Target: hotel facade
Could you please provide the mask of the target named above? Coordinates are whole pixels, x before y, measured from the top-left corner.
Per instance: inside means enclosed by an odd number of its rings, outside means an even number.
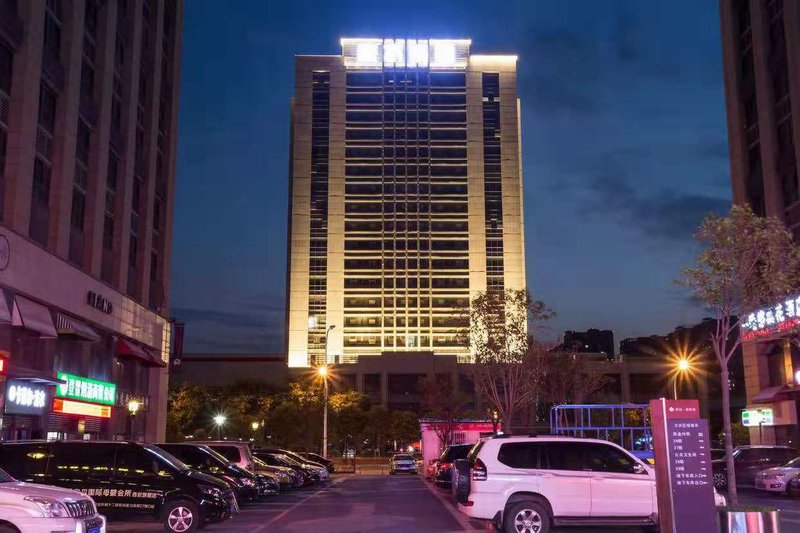
[[[288,280],[287,347],[289,370],[338,363],[337,373],[354,377],[356,389],[364,391],[364,381],[375,380],[385,401],[392,395],[411,394],[417,377],[443,372],[458,382],[458,368],[471,358],[458,333],[463,326],[452,319],[477,292],[489,289],[525,289],[525,276],[520,135],[520,104],[517,95],[516,56],[470,54],[470,40],[342,39],[340,56],[297,56],[292,106]]]
[[[158,442],[164,438],[171,325],[167,319],[176,143],[182,0],[3,0],[0,4],[0,383],[3,415],[0,439],[142,439]]]
[[[778,0],[720,0],[720,15],[729,148],[734,203],[751,206],[758,215],[775,217],[784,222],[796,239],[800,241],[800,180],[797,163],[800,157],[800,2]],[[750,428],[751,444],[796,444],[800,442],[798,419],[800,401],[800,349],[789,340],[800,335],[800,287],[797,293],[764,309],[754,310],[742,319],[743,356],[747,403],[742,419]]]

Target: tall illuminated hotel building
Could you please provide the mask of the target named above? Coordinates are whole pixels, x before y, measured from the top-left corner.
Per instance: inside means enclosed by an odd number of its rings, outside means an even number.
[[[519,108],[515,55],[470,55],[470,40],[424,40],[343,38],[340,55],[296,57],[296,90],[292,103],[289,265],[288,272],[288,366],[306,367],[325,362],[346,364],[380,360],[387,364],[416,354],[429,361],[439,358],[461,363],[469,361],[468,349],[459,343],[453,312],[468,306],[470,297],[489,288],[525,288],[525,279]]]

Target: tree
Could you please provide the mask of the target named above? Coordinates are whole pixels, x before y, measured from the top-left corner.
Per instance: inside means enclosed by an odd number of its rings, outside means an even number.
[[[541,357],[547,349],[529,333],[529,322],[535,326],[536,322],[553,315],[541,302],[532,300],[526,290],[492,290],[480,293],[472,299],[469,311],[469,325],[466,331],[471,354],[474,358],[473,373],[476,388],[500,414],[505,431],[511,431],[515,415],[520,409],[533,403],[542,386],[543,369]]]
[[[218,392],[216,388],[187,383],[170,388],[168,399],[167,422],[167,435],[169,440],[183,440],[185,436],[195,434],[197,430],[208,425],[210,415],[218,400]]]
[[[725,436],[729,499],[733,507],[738,501],[736,487],[730,407],[729,363],[742,341],[741,335],[734,334],[740,323],[739,318],[764,305],[772,304],[776,299],[789,293],[800,285],[800,252],[794,243],[791,235],[778,219],[757,217],[749,207],[734,206],[727,216],[708,215],[703,221],[694,238],[704,247],[693,267],[684,268],[679,283],[688,288],[692,295],[712,311],[717,325],[710,333],[710,343],[719,363],[723,408],[723,429]]]
[[[422,398],[422,407],[426,416],[431,419],[430,424],[439,439],[441,446],[446,446],[453,443],[454,428],[458,420],[463,414],[463,409],[467,401],[466,397],[457,390],[453,385],[449,375],[442,376],[430,375],[419,380],[419,388]]]
[[[603,388],[607,381],[605,374],[580,359],[577,354],[556,351],[545,354],[543,358],[545,376],[541,393],[542,399],[555,405],[570,404],[584,404],[590,396]],[[560,422],[566,425],[576,421],[564,419]],[[566,416],[566,411],[561,411],[562,416]]]
[[[398,442],[401,446],[405,446],[414,442],[420,439],[420,427],[419,418],[416,413],[408,411],[396,411],[391,414],[391,439]]]

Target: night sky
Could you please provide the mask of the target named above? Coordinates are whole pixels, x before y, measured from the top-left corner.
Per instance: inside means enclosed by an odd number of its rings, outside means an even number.
[[[295,54],[340,54],[339,37],[472,38],[472,53],[518,53],[519,95],[522,100],[523,157],[527,279],[529,290],[558,312],[548,327],[554,339],[566,329],[611,328],[616,338],[665,333],[680,324],[691,324],[704,314],[673,281],[697,251],[690,235],[705,212],[724,212],[731,204],[717,1],[713,0],[611,1],[418,1],[310,2],[186,0],[185,8],[171,298],[173,315],[187,323],[186,352],[278,352],[283,351],[288,180],[289,111]]]

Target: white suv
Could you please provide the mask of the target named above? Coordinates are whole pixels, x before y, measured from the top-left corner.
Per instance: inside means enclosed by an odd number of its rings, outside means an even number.
[[[459,473],[456,491],[460,511],[470,517],[494,521],[497,526],[507,533],[547,533],[553,526],[570,525],[614,525],[653,526],[657,524],[657,506],[654,470],[618,445],[602,440],[551,436],[533,437],[498,436],[481,439],[471,451],[467,460],[458,462]]]
[[[95,504],[92,498],[78,491],[57,487],[19,482],[0,468],[0,531],[12,531],[24,533],[36,533],[47,531],[86,533],[106,533],[106,518],[97,513]]]

